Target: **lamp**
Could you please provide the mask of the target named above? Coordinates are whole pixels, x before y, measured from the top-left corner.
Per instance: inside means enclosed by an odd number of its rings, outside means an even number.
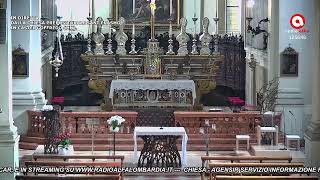
[[[247,2],[248,14],[246,18],[246,19],[248,23],[247,28],[247,32],[250,32],[254,35],[252,36],[257,35],[264,32],[267,33],[269,33],[265,30],[262,30],[260,26],[261,24],[261,23],[265,22],[269,22],[269,19],[267,18],[265,18],[261,20],[258,22],[258,26],[255,28],[254,29],[251,25],[251,21],[253,20],[253,8],[255,3],[254,0],[248,0]]]
[[[55,52],[53,54],[55,55],[53,55],[54,57],[48,62],[54,67],[55,67],[56,74],[55,77],[58,77],[58,72],[63,63],[63,56],[61,42],[60,40],[62,28],[61,24],[59,22],[58,30],[57,28],[56,41]],[[61,17],[57,17],[59,21],[61,18]]]

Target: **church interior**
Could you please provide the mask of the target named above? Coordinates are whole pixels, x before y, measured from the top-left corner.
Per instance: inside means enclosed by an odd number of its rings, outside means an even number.
[[[21,179],[124,179],[132,180],[157,179],[215,179],[219,180],[274,179],[318,179],[320,169],[320,79],[320,0],[80,0],[0,0],[0,179],[6,180]]]

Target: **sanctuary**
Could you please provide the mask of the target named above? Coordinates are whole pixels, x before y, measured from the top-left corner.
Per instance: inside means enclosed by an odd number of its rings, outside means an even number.
[[[103,0],[0,0],[0,83],[0,171],[0,179],[8,180],[15,179],[189,179],[318,179],[318,172],[286,171],[276,171],[298,168],[307,170],[320,166],[319,106],[320,72],[319,50],[320,4],[317,0]],[[264,172],[254,170],[264,168]]]

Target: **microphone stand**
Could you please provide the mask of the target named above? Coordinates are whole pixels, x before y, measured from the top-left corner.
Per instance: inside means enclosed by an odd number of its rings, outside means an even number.
[[[284,132],[283,130],[284,134],[284,138],[283,142],[284,146],[283,148],[280,148],[280,150],[287,150],[287,149],[286,145],[287,147],[286,142],[286,135],[285,120],[285,111],[284,106],[282,111],[283,115],[284,119],[283,117],[284,128]]]

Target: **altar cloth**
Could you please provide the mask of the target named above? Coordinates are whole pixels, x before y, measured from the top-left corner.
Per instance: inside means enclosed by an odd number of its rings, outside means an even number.
[[[134,160],[135,164],[138,160],[137,143],[137,137],[140,136],[148,135],[153,136],[166,136],[170,135],[177,136],[181,136],[182,138],[182,150],[181,159],[182,165],[183,167],[187,166],[187,156],[186,158],[187,150],[187,145],[188,137],[186,133],[185,128],[181,127],[163,127],[163,129],[160,129],[160,127],[135,127],[133,138],[134,138]]]
[[[196,91],[195,84],[193,80],[114,80],[111,82],[110,89],[109,98],[113,99],[115,90],[188,90],[192,92],[193,102],[195,102],[196,96]]]

